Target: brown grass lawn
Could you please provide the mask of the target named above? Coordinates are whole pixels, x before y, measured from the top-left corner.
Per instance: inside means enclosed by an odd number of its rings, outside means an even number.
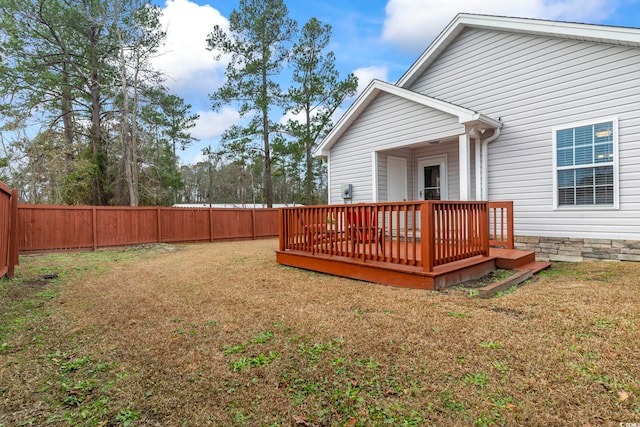
[[[292,426],[447,425],[617,426],[621,422],[640,423],[640,263],[601,263],[559,264],[518,289],[489,300],[475,298],[472,291],[457,289],[442,293],[402,289],[356,281],[279,266],[275,262],[276,240],[175,246],[156,246],[113,251],[22,257],[16,279],[0,282],[0,427],[27,425],[130,426]],[[47,274],[58,274],[58,278],[44,279]]]

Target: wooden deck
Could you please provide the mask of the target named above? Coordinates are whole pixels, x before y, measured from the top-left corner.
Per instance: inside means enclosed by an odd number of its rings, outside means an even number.
[[[430,290],[441,290],[471,280],[477,279],[499,268],[514,270],[532,269],[534,274],[550,265],[546,263],[535,263],[535,253],[527,251],[509,250],[491,248],[489,256],[480,255],[434,267],[433,271],[427,272],[421,267],[398,264],[379,261],[364,261],[357,258],[324,254],[320,253],[311,254],[303,251],[277,251],[276,258],[278,263],[299,268],[360,280],[400,287]],[[392,245],[393,241],[386,244]]]
[[[277,263],[362,280],[402,287],[437,290],[482,277],[497,268],[540,270],[549,264],[536,263],[534,252],[517,251],[513,250],[513,208],[511,202],[453,202],[430,201],[394,203],[345,205],[286,208],[280,212],[280,247],[276,255]]]

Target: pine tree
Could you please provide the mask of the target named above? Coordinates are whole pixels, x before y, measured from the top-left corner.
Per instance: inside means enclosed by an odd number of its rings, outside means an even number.
[[[226,71],[227,80],[224,85],[210,96],[214,111],[224,104],[233,103],[238,104],[240,116],[249,118],[248,123],[230,128],[223,136],[223,141],[246,145],[261,139],[264,160],[263,179],[263,202],[272,207],[273,199],[270,141],[271,134],[278,130],[278,125],[271,120],[270,113],[274,107],[284,105],[283,95],[280,87],[275,78],[289,58],[288,48],[296,32],[297,23],[288,17],[288,9],[282,0],[240,0],[239,10],[233,10],[230,16],[229,35],[219,26],[215,26],[207,39],[208,49],[218,52],[217,59],[224,55],[232,56]]]
[[[331,117],[346,98],[355,94],[357,87],[357,79],[352,73],[345,80],[340,80],[339,74],[335,67],[335,55],[331,52],[325,52],[331,38],[331,26],[322,24],[317,18],[311,18],[303,27],[301,37],[293,48],[292,59],[294,68],[293,81],[296,85],[289,90],[290,103],[288,109],[295,114],[302,114],[302,120],[289,120],[287,128],[290,134],[297,139],[298,143],[304,151],[306,162],[305,172],[306,190],[306,204],[313,204],[314,171],[318,169],[314,167],[313,150],[317,144],[327,133],[331,128],[332,124]]]

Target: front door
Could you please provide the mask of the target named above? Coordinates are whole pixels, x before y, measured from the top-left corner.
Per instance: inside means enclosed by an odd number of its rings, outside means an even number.
[[[388,156],[387,159],[387,202],[398,202],[407,201],[408,195],[407,188],[407,159]],[[405,220],[404,216],[395,217],[395,219],[390,219],[390,213],[386,212],[384,214],[385,230],[391,230],[390,236],[396,236],[404,234]]]
[[[387,156],[387,201],[407,201],[407,163],[406,159]]]
[[[446,156],[435,157],[419,159],[418,164],[418,195],[420,200],[447,200],[447,190],[446,179],[447,173]]]

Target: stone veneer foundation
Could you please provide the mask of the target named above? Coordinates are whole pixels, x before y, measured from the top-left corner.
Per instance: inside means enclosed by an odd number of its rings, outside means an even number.
[[[640,261],[640,241],[600,239],[563,238],[549,237],[515,236],[515,249],[535,251],[537,260],[542,261],[562,261],[577,262],[595,260]]]

